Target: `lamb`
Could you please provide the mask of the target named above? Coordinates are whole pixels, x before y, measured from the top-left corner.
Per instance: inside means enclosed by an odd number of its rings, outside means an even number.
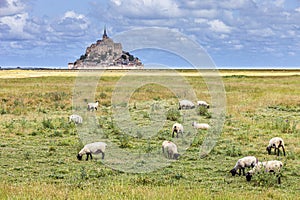
[[[206,123],[201,123],[193,122],[192,125],[194,128],[199,129],[207,130],[211,128],[210,125],[209,125]]]
[[[283,151],[284,156],[285,156],[285,152],[284,143],[283,139],[279,137],[276,137],[272,138],[269,142],[269,144],[266,149],[267,150],[269,155],[271,154],[271,149],[274,148],[275,150],[275,155],[277,150],[277,156],[279,156],[279,148],[281,147]]]
[[[281,161],[273,160],[272,161],[260,162],[251,170],[246,174],[246,179],[247,181],[251,181],[252,177],[255,173],[259,173],[263,168],[265,172],[275,173],[279,173],[282,167],[283,167],[283,163]],[[280,175],[281,174],[277,174],[278,180],[278,184],[281,184]]]
[[[69,122],[74,122],[76,124],[82,124],[83,120],[81,116],[75,114],[71,114],[73,115],[70,115],[69,120]]]
[[[97,110],[98,104],[99,106],[99,101],[94,102],[96,103],[88,103],[87,108],[88,111],[92,111]]]
[[[245,168],[248,167],[252,167],[252,168],[258,163],[258,159],[256,157],[252,156],[247,156],[245,157],[244,157],[240,159],[236,162],[236,164],[232,170],[230,170],[230,174],[231,172],[232,176],[235,176],[237,174],[239,175],[240,177],[241,173],[241,169],[243,172],[243,176],[245,176]],[[239,171],[239,172],[238,174],[237,171],[238,169]]]
[[[202,106],[208,109],[210,106],[206,101],[197,101],[197,106]]]
[[[193,104],[191,101],[187,100],[182,100],[180,101],[179,102],[179,110],[184,109],[191,109],[195,108],[194,102]]]
[[[90,143],[85,145],[78,154],[77,157],[78,160],[82,160],[83,155],[85,154],[87,155],[86,159],[87,161],[90,155],[91,160],[92,158],[92,154],[102,154],[102,159],[104,159],[105,153],[105,151],[107,144],[103,142],[93,142],[95,143]]]
[[[173,123],[172,130],[172,136],[174,139],[174,135],[175,131],[178,139],[178,135],[180,132],[183,137],[183,125],[179,123],[175,123],[174,125]]]
[[[172,159],[176,159],[177,160],[180,155],[177,150],[177,148],[176,144],[172,143],[174,142],[168,141],[164,141],[162,144],[162,152],[164,153],[166,151],[168,155],[168,158]]]

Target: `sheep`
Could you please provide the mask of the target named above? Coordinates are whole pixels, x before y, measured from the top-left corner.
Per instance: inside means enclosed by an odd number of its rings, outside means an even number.
[[[206,123],[202,123],[192,122],[192,126],[197,129],[200,129],[207,130],[211,128],[210,125],[209,125]]]
[[[175,131],[178,139],[178,135],[180,132],[183,137],[183,125],[179,123],[175,123],[174,125],[173,123],[172,130],[172,136],[174,139],[174,135]]]
[[[82,160],[82,156],[85,154],[87,155],[86,159],[87,161],[90,155],[91,160],[92,158],[92,154],[102,154],[102,159],[104,159],[105,153],[105,151],[107,144],[103,142],[93,142],[95,143],[90,143],[85,145],[80,151],[77,156],[78,161],[79,160]]]
[[[258,164],[246,174],[246,179],[248,182],[251,181],[252,177],[255,173],[259,173],[263,168],[265,172],[275,173],[279,173],[282,167],[283,167],[283,163],[281,161],[275,160],[271,160],[273,161],[259,162],[258,163]],[[281,174],[277,174],[278,180],[278,184],[281,184],[280,175]]]
[[[238,176],[239,175],[240,177],[241,173],[241,169],[243,172],[243,176],[245,176],[245,168],[248,167],[252,167],[252,168],[258,163],[258,159],[256,157],[252,156],[247,156],[245,157],[244,157],[240,159],[236,162],[236,164],[232,170],[230,170],[230,174],[231,172],[232,176],[235,176],[237,174],[237,170],[239,170]]]
[[[194,102],[193,104],[191,101],[187,100],[182,100],[180,101],[179,102],[179,110],[184,109],[191,109],[195,108]]]
[[[92,111],[97,110],[98,104],[99,106],[99,101],[94,102],[96,103],[88,103],[87,108],[88,111]]]
[[[70,115],[69,120],[69,122],[74,122],[76,124],[82,124],[83,120],[81,116],[75,114],[71,114],[73,115]]]
[[[284,143],[283,139],[279,137],[276,137],[272,138],[269,142],[269,144],[266,149],[267,150],[269,155],[271,154],[271,149],[274,148],[275,150],[275,155],[277,150],[277,156],[279,156],[279,148],[281,147],[283,151],[284,156],[285,156],[285,152]]]
[[[197,101],[197,106],[202,106],[208,109],[210,106],[206,101]]]
[[[163,153],[166,151],[168,155],[168,158],[172,159],[176,159],[177,160],[180,155],[177,150],[177,148],[176,144],[172,143],[174,142],[168,141],[164,141],[162,144],[162,149]]]

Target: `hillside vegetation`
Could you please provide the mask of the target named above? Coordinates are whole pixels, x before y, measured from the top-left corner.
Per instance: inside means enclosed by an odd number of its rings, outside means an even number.
[[[12,78],[0,77],[0,138],[0,199],[161,199],[295,199],[299,198],[300,164],[300,76],[264,76],[228,75],[222,77],[226,94],[226,110],[224,127],[215,147],[206,157],[200,157],[199,150],[207,132],[202,130],[196,131],[193,141],[177,161],[173,161],[167,166],[148,173],[132,173],[116,170],[102,163],[100,159],[78,161],[75,157],[85,142],[81,137],[87,122],[80,126],[68,122],[68,117],[77,109],[73,107],[73,94],[77,76],[68,76],[65,71],[62,76],[58,74],[40,77]],[[99,81],[94,98],[100,101],[99,109],[95,113],[97,124],[85,137],[94,136],[101,130],[101,138],[110,141],[128,152],[138,152],[159,155],[162,141],[166,139],[171,140],[171,125],[176,121],[183,122],[183,111],[177,111],[178,98],[167,88],[156,84],[143,85],[130,96],[129,109],[131,118],[141,126],[151,124],[151,105],[157,105],[166,111],[166,118],[163,125],[149,142],[136,130],[135,136],[125,133],[117,127],[111,115],[112,111],[111,101],[116,83],[120,80],[121,76],[104,74]],[[252,182],[247,182],[245,177],[239,176],[232,177],[229,172],[233,167],[238,159],[248,155],[255,155],[260,161],[278,159],[284,163],[281,186],[276,183],[276,177],[271,174],[261,174],[253,177]],[[197,76],[189,75],[184,77],[195,91],[198,99],[210,100],[205,81]],[[266,147],[270,138],[280,136],[285,140],[286,156],[267,155]],[[213,106],[197,120],[209,123]],[[106,153],[109,160],[109,146]]]

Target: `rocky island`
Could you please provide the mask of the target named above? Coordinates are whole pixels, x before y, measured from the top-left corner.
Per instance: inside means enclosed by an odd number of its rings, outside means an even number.
[[[74,63],[68,63],[68,68],[71,69],[143,69],[144,67],[142,63],[139,58],[135,57],[128,52],[122,50],[122,43],[115,43],[112,39],[108,37],[106,32],[106,28],[104,28],[104,32],[101,40],[99,40],[95,43],[91,44],[86,50],[85,54],[80,56]]]

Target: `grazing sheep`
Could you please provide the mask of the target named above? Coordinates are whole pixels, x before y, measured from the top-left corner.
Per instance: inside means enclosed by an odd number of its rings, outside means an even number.
[[[276,173],[280,172],[281,168],[283,167],[283,163],[281,161],[273,160],[272,161],[260,162],[251,170],[246,174],[246,179],[247,181],[251,181],[252,176],[256,173],[259,173],[263,168],[265,172],[268,172],[276,174]],[[281,174],[277,174],[278,180],[278,184],[281,184],[280,175]]]
[[[193,104],[191,101],[187,100],[182,100],[180,101],[179,102],[179,110],[184,109],[191,109],[195,108],[194,102]]]
[[[211,128],[210,125],[209,125],[206,123],[201,123],[193,122],[192,125],[194,128],[199,129],[207,130]]]
[[[83,120],[81,116],[75,114],[71,114],[73,115],[70,115],[69,120],[69,122],[74,122],[76,124],[82,124]]]
[[[94,102],[96,103],[88,103],[87,108],[88,111],[92,111],[97,110],[98,104],[99,106],[99,101]]]
[[[177,148],[176,144],[172,143],[174,142],[168,141],[164,141],[162,144],[162,150],[164,154],[165,150],[168,154],[168,158],[172,159],[176,159],[177,160],[180,155],[177,150]]]
[[[208,109],[210,106],[206,101],[197,101],[197,104],[198,106],[202,106]]]
[[[78,160],[82,160],[82,156],[85,154],[87,155],[86,159],[87,161],[90,155],[91,160],[92,158],[92,154],[98,154],[102,153],[102,159],[104,159],[105,153],[105,151],[107,144],[103,142],[93,142],[95,143],[86,144],[81,150],[78,154],[77,157]]]
[[[247,156],[245,157],[244,157],[240,159],[236,162],[236,164],[232,170],[230,170],[230,174],[231,172],[232,176],[235,176],[237,174],[239,175],[240,177],[241,173],[241,169],[243,172],[243,176],[245,176],[245,168],[248,167],[252,167],[252,168],[258,163],[258,159],[256,157],[252,156]],[[239,172],[238,174],[237,171],[238,169],[239,171]]]
[[[281,147],[283,151],[284,156],[285,156],[285,152],[284,143],[283,139],[279,137],[276,137],[272,138],[269,142],[269,144],[266,149],[267,150],[269,155],[271,154],[271,149],[274,148],[275,150],[275,155],[277,150],[277,156],[279,156],[279,148]]]
[[[174,139],[174,135],[175,131],[178,139],[178,135],[180,132],[183,137],[183,125],[179,123],[175,123],[174,125],[173,123],[172,130],[172,136]]]

